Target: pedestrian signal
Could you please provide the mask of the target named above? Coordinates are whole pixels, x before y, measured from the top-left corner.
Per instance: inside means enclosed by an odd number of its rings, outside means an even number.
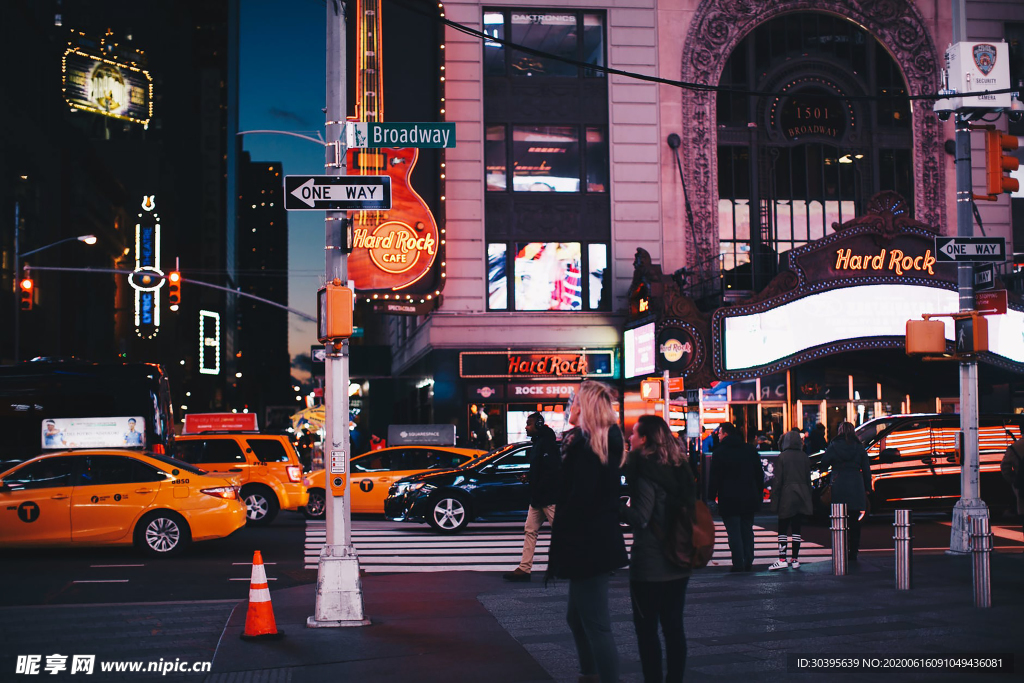
[[[20,309],[26,311],[31,310],[33,306],[34,290],[34,281],[30,278],[26,277],[19,281],[20,301]]]
[[[181,300],[180,290],[181,280],[181,276],[179,271],[172,271],[167,275],[168,291],[168,302],[172,311],[177,311]]]
[[[661,380],[656,379],[652,380],[642,380],[641,385],[641,397],[646,401],[653,401],[661,399],[661,394],[662,384]]]

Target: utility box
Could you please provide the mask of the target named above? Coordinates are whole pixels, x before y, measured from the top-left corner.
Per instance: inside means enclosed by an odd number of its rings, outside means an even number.
[[[909,320],[906,326],[906,354],[911,355],[937,355],[945,353],[946,343],[944,331],[945,327],[944,322],[937,320]]]

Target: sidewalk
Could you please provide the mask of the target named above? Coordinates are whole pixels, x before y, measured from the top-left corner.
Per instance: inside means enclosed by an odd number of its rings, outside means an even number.
[[[878,681],[976,681],[982,674],[960,671],[879,671],[795,673],[787,669],[787,654],[868,657],[1014,653],[1016,674],[985,674],[985,680],[1013,680],[1024,671],[1024,638],[1020,636],[1024,601],[1024,554],[997,553],[992,556],[993,609],[974,609],[970,557],[916,555],[912,591],[895,591],[893,555],[865,558],[845,577],[833,577],[830,561],[806,565],[798,570],[733,574],[716,569],[699,571],[690,582],[685,612],[689,648],[686,681],[756,681],[803,680]],[[244,602],[233,612],[219,644],[208,683],[239,683],[251,681],[350,681],[485,682],[576,681],[575,651],[564,618],[567,582],[508,584],[496,574],[450,573],[374,575],[363,577],[364,607],[373,624],[363,628],[307,629],[304,624],[314,607],[314,586],[301,586],[271,593],[278,625],[286,631],[284,640],[256,644],[239,640],[245,614]],[[611,608],[624,682],[642,681],[631,619],[627,572],[620,572],[612,581]]]

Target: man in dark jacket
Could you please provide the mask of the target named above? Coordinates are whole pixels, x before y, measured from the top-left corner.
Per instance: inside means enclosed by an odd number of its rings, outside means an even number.
[[[712,454],[709,495],[713,499],[717,496],[719,513],[726,528],[732,559],[732,572],[751,571],[754,558],[754,541],[753,524],[755,514],[759,511],[763,498],[764,476],[760,458],[754,446],[744,442],[737,429],[732,423],[726,422],[718,427],[722,438]]]
[[[545,519],[552,525],[555,512],[555,501],[558,489],[558,480],[561,458],[554,430],[546,426],[542,413],[535,412],[528,416],[526,424],[526,431],[532,442],[531,461],[528,477],[530,496],[530,504],[524,529],[524,546],[521,562],[518,568],[503,575],[504,579],[510,581],[530,581],[537,534]]]

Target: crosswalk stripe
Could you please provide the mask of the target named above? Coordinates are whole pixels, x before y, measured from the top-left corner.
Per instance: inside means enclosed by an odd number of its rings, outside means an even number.
[[[517,565],[521,557],[523,532],[521,525],[510,523],[475,524],[464,532],[457,535],[436,534],[419,526],[395,526],[388,523],[356,521],[351,536],[362,567],[366,572],[389,572],[393,573],[461,570],[466,571],[499,571]],[[307,520],[303,557],[305,569],[317,569],[320,551],[326,540],[326,525],[324,521]],[[777,559],[777,532],[755,526],[755,564],[766,565]],[[723,523],[716,522],[716,542],[710,566],[730,566],[731,560]],[[801,562],[828,561],[831,557],[831,549],[803,540],[801,548]],[[538,535],[534,569],[540,572],[546,570],[551,532],[545,531]],[[627,549],[632,547],[632,533],[626,532],[624,536]]]

